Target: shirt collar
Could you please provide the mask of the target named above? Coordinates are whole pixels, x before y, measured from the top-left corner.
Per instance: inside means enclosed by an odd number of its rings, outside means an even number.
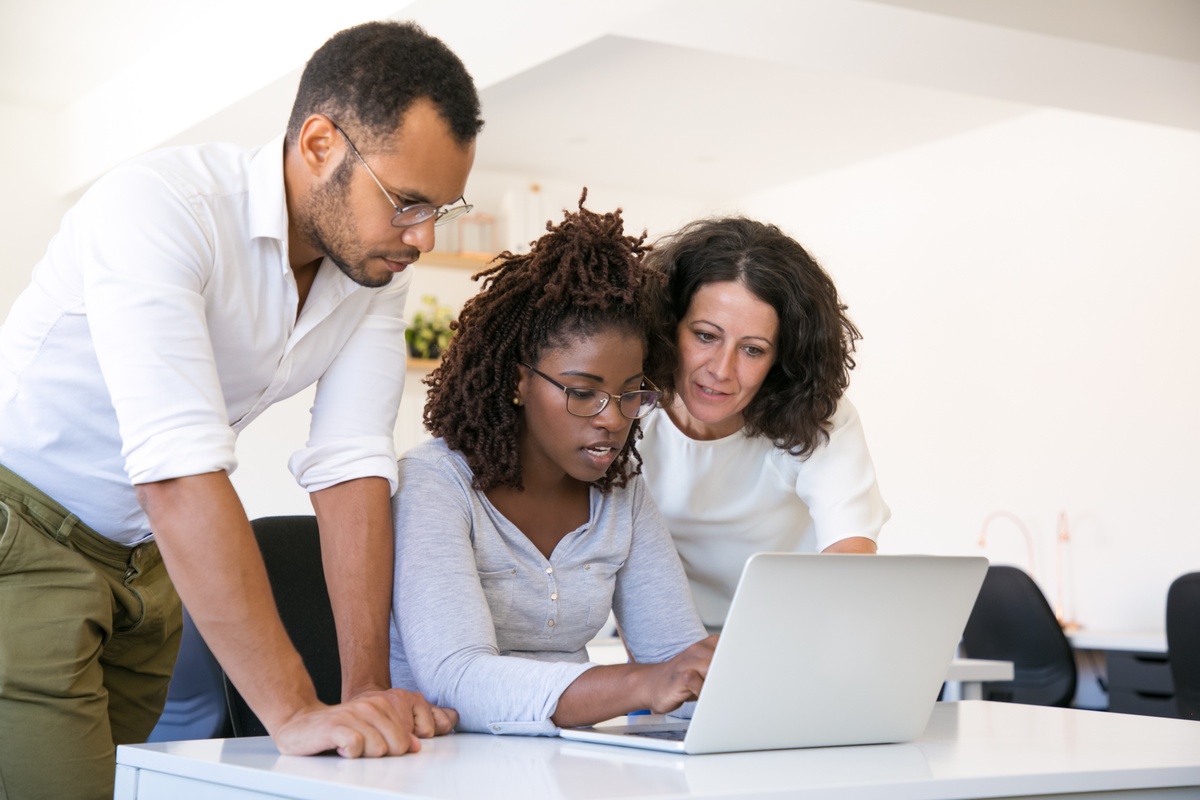
[[[284,183],[284,141],[287,134],[282,134],[263,146],[252,156],[248,173],[249,205],[249,233],[251,238],[271,238],[279,241],[282,257],[281,268],[285,273],[291,270],[288,254],[288,231],[289,221]],[[306,307],[312,303],[312,296],[330,293],[335,304],[358,290],[375,291],[361,286],[337,269],[332,270],[334,274],[321,278],[328,271],[323,262]]]
[[[284,267],[289,269],[287,259],[288,215],[283,173],[283,143],[286,134],[282,134],[262,147],[251,158],[248,177],[249,197],[248,201],[249,233],[251,238],[265,237],[279,240],[284,256]]]

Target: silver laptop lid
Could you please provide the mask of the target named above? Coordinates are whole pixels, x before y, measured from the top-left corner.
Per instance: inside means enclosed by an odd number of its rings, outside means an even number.
[[[827,555],[760,552],[747,561],[687,736],[686,751],[692,753],[908,741],[923,732],[989,563],[984,558],[901,555]]]

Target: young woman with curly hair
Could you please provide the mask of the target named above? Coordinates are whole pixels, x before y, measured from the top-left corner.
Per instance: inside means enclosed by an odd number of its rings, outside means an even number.
[[[845,397],[858,331],[849,319],[832,281],[801,245],[774,226],[740,217],[698,220],[655,244],[646,261],[665,281],[657,330],[666,340],[663,369],[647,371],[665,392],[662,407],[644,419],[641,448],[647,485],[666,519],[687,572],[698,610],[711,631],[722,626],[746,557],[757,551],[875,552],[875,539],[890,514],[879,492],[858,413]]]
[[[461,730],[552,736],[558,727],[590,724],[644,707],[666,713],[697,696],[714,647],[696,613],[669,533],[642,481],[634,441],[638,420],[655,407],[659,393],[643,374],[647,345],[643,238],[625,237],[619,212],[599,215],[581,207],[540,238],[527,255],[503,254],[498,265],[482,273],[483,289],[465,305],[445,360],[429,375],[425,424],[436,437],[400,458],[400,487],[393,504],[396,540],[392,658],[393,686],[420,690],[431,703],[458,710]],[[613,609],[636,663],[602,666],[588,663],[586,645],[605,623]]]

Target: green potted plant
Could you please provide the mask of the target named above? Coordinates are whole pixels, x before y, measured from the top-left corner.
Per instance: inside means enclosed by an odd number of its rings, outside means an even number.
[[[433,295],[423,295],[421,299],[421,306],[414,315],[405,332],[406,343],[410,357],[422,359],[438,359],[445,351],[453,334],[451,327],[454,317],[450,308],[439,304],[437,297]]]

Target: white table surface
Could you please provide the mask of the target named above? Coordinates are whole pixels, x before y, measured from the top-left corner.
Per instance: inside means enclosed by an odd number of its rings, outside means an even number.
[[[1014,676],[1014,665],[1011,661],[964,658],[954,658],[948,668],[945,680],[949,682],[975,682],[1012,681]]]
[[[1103,798],[1143,796],[1139,790],[1167,787],[1147,794],[1161,800],[1200,796],[1200,722],[978,701],[936,704],[927,730],[913,743],[691,756],[660,753],[547,738],[458,734],[426,741],[422,753],[385,759],[344,760],[335,756],[304,757],[280,756],[269,738],[163,743],[118,747],[116,800],[247,800],[251,798],[463,800],[603,800],[607,798],[723,798],[763,796],[850,800],[942,800],[946,798],[1007,797],[1107,791]]]
[[[1109,630],[1082,628],[1067,633],[1068,638],[1074,648],[1082,650],[1128,651],[1152,653],[1167,653],[1167,643],[1165,630]]]

